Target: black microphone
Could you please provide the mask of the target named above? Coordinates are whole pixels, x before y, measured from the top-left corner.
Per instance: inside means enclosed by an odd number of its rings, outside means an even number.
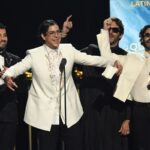
[[[147,88],[149,91],[150,89],[150,83],[148,83]]]
[[[150,78],[149,76],[149,81],[147,87],[148,90],[150,90]],[[149,74],[150,76],[150,73]]]
[[[60,72],[63,72],[64,69],[67,61],[66,58],[62,58],[59,68]]]

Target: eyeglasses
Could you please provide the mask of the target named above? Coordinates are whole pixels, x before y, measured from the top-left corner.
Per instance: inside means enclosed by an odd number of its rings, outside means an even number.
[[[114,28],[109,28],[109,33],[110,31],[116,33],[120,32],[120,29],[116,27],[112,27]]]
[[[150,33],[146,33],[145,32],[144,37],[150,38]]]
[[[59,30],[57,31],[49,31],[46,33],[47,35],[52,37],[57,36],[61,36],[61,31]]]

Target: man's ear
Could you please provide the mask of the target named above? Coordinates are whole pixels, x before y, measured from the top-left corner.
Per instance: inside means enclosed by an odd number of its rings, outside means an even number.
[[[45,41],[45,37],[44,34],[41,34],[41,38]]]

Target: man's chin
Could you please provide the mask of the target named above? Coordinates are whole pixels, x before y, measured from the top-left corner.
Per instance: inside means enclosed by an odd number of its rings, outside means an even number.
[[[110,38],[110,43],[114,44],[112,43],[114,43],[114,38]]]
[[[146,51],[150,51],[150,47],[146,47]]]
[[[58,49],[59,45],[58,43],[58,45],[54,45],[53,48],[54,49]]]
[[[146,50],[150,51],[150,43],[144,45],[146,49]]]

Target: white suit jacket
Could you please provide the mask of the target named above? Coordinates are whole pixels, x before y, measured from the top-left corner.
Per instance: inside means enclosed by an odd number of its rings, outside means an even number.
[[[134,84],[135,83],[137,78],[141,71],[145,62],[145,58],[141,55],[136,53],[128,53],[126,56],[122,55],[118,55],[111,53],[111,51],[110,47],[108,31],[102,29],[100,34],[97,35],[97,39],[99,48],[100,50],[101,56],[111,56],[115,59],[118,60],[122,63],[123,67],[122,73],[121,74],[117,83],[117,85],[116,89],[114,93],[114,97],[124,102],[128,99],[132,100],[132,95],[130,95],[130,93]]]
[[[27,56],[20,62],[10,68],[5,72],[4,76],[10,76],[15,77],[21,74],[25,71],[31,68],[32,70],[32,81],[30,89],[28,95],[28,99],[25,112],[24,121],[28,124],[32,126],[43,130],[50,131],[52,123],[53,118],[56,117],[55,114],[55,108],[57,104],[56,102],[59,96],[60,92],[56,87],[52,86],[50,76],[49,78],[48,66],[46,56],[46,52],[44,46],[41,46],[27,51]],[[79,121],[83,113],[82,107],[80,101],[74,82],[72,76],[72,70],[74,63],[88,65],[101,67],[99,66],[105,66],[109,63],[113,64],[114,60],[107,58],[103,58],[99,56],[91,56],[84,53],[82,53],[74,48],[71,44],[60,44],[59,48],[62,54],[63,58],[66,58],[67,61],[66,66],[66,87],[67,91],[66,95],[67,105],[67,126],[70,127]],[[61,116],[63,123],[64,121],[64,92],[62,92],[61,95]]]

